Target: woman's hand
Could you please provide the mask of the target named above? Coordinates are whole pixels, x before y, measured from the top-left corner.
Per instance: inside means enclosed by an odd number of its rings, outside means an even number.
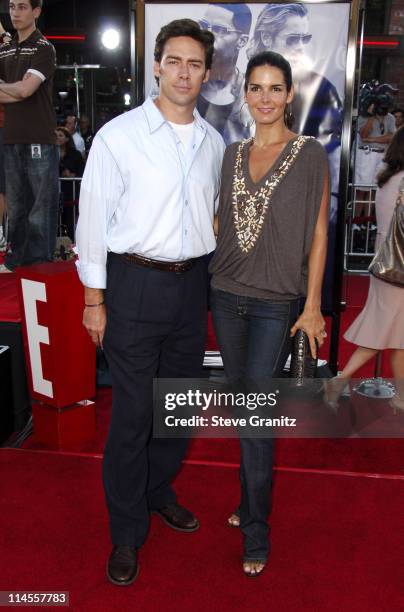
[[[318,345],[322,346],[326,337],[325,326],[325,321],[321,313],[320,308],[305,308],[303,312],[291,329],[290,336],[294,337],[296,333],[299,329],[305,331],[309,339],[312,357],[317,358],[317,353],[315,339],[317,339]]]

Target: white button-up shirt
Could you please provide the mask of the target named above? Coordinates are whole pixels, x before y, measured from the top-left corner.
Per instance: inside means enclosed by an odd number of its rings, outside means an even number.
[[[148,258],[164,261],[180,261],[208,254],[216,248],[213,230],[213,219],[218,202],[221,166],[225,146],[222,137],[194,110],[193,140],[186,151],[175,131],[161,113],[150,97],[143,105],[118,117],[107,124],[99,131],[93,141],[82,182],[80,196],[80,212],[76,235],[77,268],[82,283],[89,288],[106,288],[106,266],[107,252],[124,253],[135,253]]]
[[[83,155],[84,155],[85,151],[85,144],[84,140],[80,134],[76,131],[72,136],[76,149]]]

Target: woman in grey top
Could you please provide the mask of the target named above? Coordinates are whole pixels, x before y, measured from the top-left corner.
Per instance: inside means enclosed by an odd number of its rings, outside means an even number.
[[[309,336],[312,353],[316,352],[315,339],[322,345],[325,334],[325,324],[321,312],[321,287],[326,256],[327,240],[329,188],[327,157],[321,145],[313,138],[297,135],[290,131],[290,104],[294,96],[290,64],[280,55],[272,52],[262,52],[249,60],[245,77],[245,99],[256,126],[255,138],[228,146],[226,150],[222,170],[221,196],[218,217],[219,228],[217,249],[211,263],[212,283],[211,306],[216,333],[223,359],[226,376],[230,383],[248,385],[280,375],[290,349],[291,339],[298,329],[304,329]],[[244,537],[243,572],[249,576],[256,576],[264,569],[269,553],[268,529],[269,499],[272,475],[273,439],[241,438],[241,501],[239,511],[229,518],[230,525],[240,526]],[[299,298],[307,296],[303,313],[299,316]]]

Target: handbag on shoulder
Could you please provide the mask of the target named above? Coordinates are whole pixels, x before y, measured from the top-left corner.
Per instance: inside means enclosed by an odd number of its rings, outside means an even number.
[[[368,269],[370,273],[381,280],[397,285],[404,286],[404,179],[400,182],[399,193],[389,229],[386,237],[384,241],[380,246]]]

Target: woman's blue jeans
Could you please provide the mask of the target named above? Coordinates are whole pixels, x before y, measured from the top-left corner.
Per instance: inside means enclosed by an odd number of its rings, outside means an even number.
[[[238,384],[268,381],[272,378],[280,376],[291,349],[290,330],[298,316],[299,300],[276,301],[239,296],[211,288],[211,307],[215,331],[223,360],[226,377],[230,384]],[[244,536],[244,560],[266,560],[269,553],[269,530],[268,521],[273,460],[273,438],[260,439],[240,437],[241,457],[240,476],[241,486],[240,527]]]

